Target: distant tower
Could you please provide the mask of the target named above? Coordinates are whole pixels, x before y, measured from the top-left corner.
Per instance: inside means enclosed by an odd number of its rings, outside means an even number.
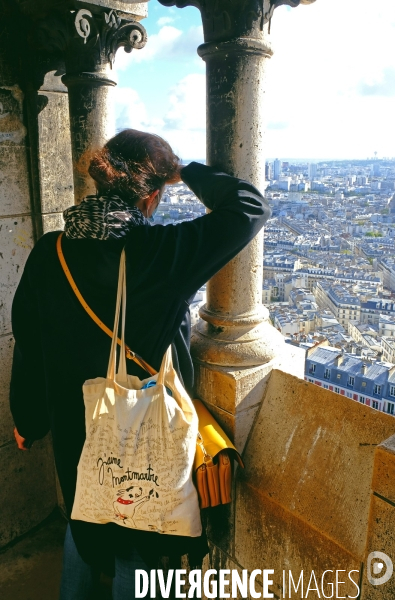
[[[281,173],[281,162],[279,159],[275,159],[274,164],[274,180],[279,180]]]
[[[270,163],[266,162],[265,167],[265,179],[266,181],[270,181],[272,178],[272,166]]]
[[[309,180],[313,181],[317,176],[317,165],[314,163],[310,163],[308,167],[308,174]]]

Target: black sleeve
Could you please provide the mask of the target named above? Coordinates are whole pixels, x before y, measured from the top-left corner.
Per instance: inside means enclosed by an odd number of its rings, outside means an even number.
[[[46,381],[44,369],[39,317],[37,307],[37,301],[32,291],[29,279],[29,270],[32,253],[29,258],[14,298],[12,309],[12,324],[15,343],[10,390],[10,406],[15,425],[20,435],[30,441],[42,438],[48,433],[50,427],[46,399]]]
[[[171,226],[156,226],[151,228],[154,241],[152,245],[151,264],[162,265],[161,273],[165,274],[169,285],[173,286],[179,295],[185,299],[189,298],[218,271],[241,251],[256,235],[270,216],[271,212],[267,203],[259,191],[248,182],[225,174],[213,168],[197,163],[192,163],[180,171],[182,179],[211,212],[194,220]]]

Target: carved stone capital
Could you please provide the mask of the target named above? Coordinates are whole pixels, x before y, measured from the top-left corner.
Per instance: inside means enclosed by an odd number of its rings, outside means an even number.
[[[205,42],[225,41],[235,38],[260,38],[265,24],[270,20],[276,7],[283,5],[295,7],[301,4],[310,4],[316,0],[158,0],[163,5],[169,7],[175,6],[181,8],[188,6],[195,6],[200,10],[203,24]]]
[[[143,47],[147,40],[146,30],[139,22],[122,18],[115,10],[93,13],[85,7],[77,11],[66,11],[54,13],[36,24],[35,38],[39,47],[51,53],[59,53],[64,57],[67,73],[74,73],[82,71],[95,72],[109,64],[112,68],[117,50],[122,46],[127,53],[131,52],[134,48],[139,49]]]

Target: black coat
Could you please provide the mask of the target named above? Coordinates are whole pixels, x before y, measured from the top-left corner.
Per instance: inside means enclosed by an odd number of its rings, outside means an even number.
[[[125,244],[127,261],[127,308],[126,343],[157,370],[165,351],[172,342],[175,366],[190,394],[193,387],[193,367],[189,351],[190,331],[189,304],[198,289],[252,240],[270,216],[270,209],[258,190],[248,183],[197,163],[192,163],[182,170],[182,179],[212,212],[193,221],[167,226],[136,226],[125,238],[117,240],[67,239],[64,235],[62,244],[66,262],[84,298],[101,320],[111,328],[113,324],[120,253]],[[88,316],[74,294],[61,268],[55,246],[59,232],[49,232],[42,237],[31,252],[15,295],[12,311],[12,321],[15,344],[10,396],[11,409],[16,427],[21,436],[31,440],[42,438],[51,429],[57,470],[67,509],[71,513],[75,490],[77,466],[85,437],[82,385],[87,379],[106,374],[111,340]],[[72,525],[74,538],[81,555],[89,562],[96,560],[115,543],[120,547],[118,536],[122,537],[126,546],[135,545],[148,561],[148,554],[183,554],[198,544],[196,540],[130,530],[112,525],[97,525],[74,521]],[[148,376],[129,360],[127,372],[143,377]],[[107,532],[117,537],[117,542],[110,541]]]

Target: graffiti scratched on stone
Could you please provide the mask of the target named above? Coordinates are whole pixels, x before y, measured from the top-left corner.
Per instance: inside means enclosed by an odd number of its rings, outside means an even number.
[[[5,142],[12,142],[18,144],[22,142],[26,134],[26,129],[21,120],[21,100],[22,100],[19,88],[0,88],[0,143]]]

